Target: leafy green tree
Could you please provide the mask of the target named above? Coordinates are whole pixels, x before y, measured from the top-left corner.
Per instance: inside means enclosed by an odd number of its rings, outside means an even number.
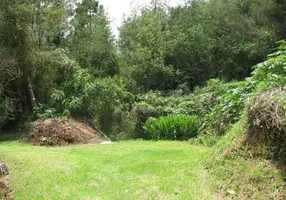
[[[245,1],[235,0],[233,1],[210,1],[208,8],[209,17],[212,19],[208,25],[211,30],[210,37],[215,39],[213,50],[214,59],[213,61],[215,68],[214,67],[215,76],[224,78],[228,80],[237,79],[242,79],[250,75],[251,71],[251,66],[264,59],[269,51],[275,40],[275,36],[272,27],[268,26],[266,19],[261,21],[261,16],[265,15],[266,13],[265,9],[271,9],[273,6],[273,2],[269,1]]]
[[[66,0],[36,0],[38,1],[33,0],[30,4],[31,14],[30,12],[31,18],[31,28],[35,38],[37,39],[39,49],[49,49],[59,47],[63,41],[65,33],[69,31],[68,18],[71,17],[72,12],[72,5],[73,1],[69,0],[65,1]]]
[[[38,56],[40,52],[49,51],[57,45],[53,42],[49,42],[49,38],[54,38],[59,34],[65,32],[64,26],[67,22],[66,18],[68,11],[69,1],[53,1],[49,0],[35,1],[22,0],[24,1],[8,0],[0,0],[0,28],[1,32],[0,37],[0,57],[4,59],[5,67],[4,80],[10,80],[9,82],[5,82],[0,98],[9,99],[8,106],[11,115],[13,115],[17,118],[21,116],[24,113],[37,108],[37,103],[36,98],[38,86],[36,83],[37,75],[40,74],[41,65],[41,57]],[[16,73],[11,79],[11,72]],[[53,79],[52,75],[45,74]]]
[[[152,1],[152,6],[145,6],[140,12],[133,14],[126,19],[120,30],[120,51],[123,60],[122,65],[122,72],[135,80],[138,86],[146,90],[151,89],[158,89],[163,90],[180,88],[191,89],[203,83],[211,78],[219,78],[229,80],[241,80],[249,76],[252,70],[251,66],[263,60],[272,49],[276,41],[283,38],[285,27],[283,20],[285,17],[285,12],[281,9],[286,6],[282,1],[276,0],[235,0],[231,1],[219,0],[194,0],[187,3],[183,6],[178,6],[171,9],[162,6],[161,1]],[[161,77],[157,79],[154,77]]]
[[[178,81],[178,87],[188,87],[192,88],[203,83],[207,80],[213,77],[213,57],[212,50],[215,40],[209,34],[210,30],[206,25],[210,20],[207,15],[206,4],[202,1],[193,1],[188,5],[171,9],[169,23],[173,44],[171,47],[171,53],[166,56],[165,62],[171,65],[180,72],[177,77]]]
[[[114,38],[111,32],[110,23],[102,5],[100,7],[98,1],[85,0],[81,2],[83,3],[78,3],[75,11],[75,15],[72,22],[74,29],[70,34],[68,38],[67,47],[70,51],[73,58],[83,67],[89,69],[91,73],[95,76],[100,77],[113,76],[117,73],[118,69],[118,64],[116,52],[114,42]]]
[[[167,27],[168,26],[167,22],[168,16],[165,9],[161,7],[150,8],[146,8],[142,10],[141,15],[134,13],[125,20],[120,31],[120,39],[119,43],[120,51],[123,60],[124,66],[122,69],[122,73],[130,77],[136,81],[138,87],[142,90],[159,89],[164,90],[172,88],[173,78],[175,74],[175,71],[172,66],[165,63],[165,56],[169,51],[169,47],[172,41],[169,41],[169,37],[170,33]]]

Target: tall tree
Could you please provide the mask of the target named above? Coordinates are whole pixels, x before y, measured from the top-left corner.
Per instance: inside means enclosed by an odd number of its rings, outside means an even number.
[[[89,69],[92,74],[98,77],[112,76],[116,74],[118,70],[117,56],[114,44],[114,37],[112,34],[111,29],[109,25],[110,23],[106,14],[103,7],[99,5],[98,1],[90,0],[85,0],[77,4],[76,12],[72,22],[74,29],[70,34],[68,40],[69,40],[67,46],[70,51],[72,56],[83,67]]]
[[[283,1],[275,0],[234,0],[230,1],[222,0],[197,0],[189,1],[183,6],[178,6],[170,10],[160,6],[165,4],[158,0],[156,1],[151,1],[151,6],[146,6],[139,12],[126,19],[121,28],[120,33],[120,53],[122,54],[123,62],[122,69],[129,72],[138,85],[146,89],[160,89],[162,90],[186,87],[191,89],[197,85],[201,84],[211,78],[220,78],[228,80],[240,80],[250,75],[253,65],[264,60],[277,40],[282,39],[285,31],[285,24],[283,20],[285,16],[285,12],[280,9],[286,6]],[[157,52],[155,57],[153,52]],[[155,60],[160,62],[154,63]]]
[[[169,41],[169,36],[168,23],[167,25],[168,16],[164,7],[159,7],[158,4],[154,4],[154,7],[149,8],[145,8],[141,11],[141,15],[134,13],[125,20],[120,30],[120,39],[119,43],[120,51],[123,60],[124,66],[122,69],[123,72],[135,80],[137,84],[137,86],[143,90],[158,89],[164,90],[172,88],[173,79],[175,72],[171,65],[166,65],[164,58],[169,51],[169,47],[172,41]]]
[[[212,50],[214,43],[214,38],[210,37],[211,29],[205,24],[209,24],[210,19],[207,14],[206,5],[205,1],[196,1],[191,1],[190,5],[180,6],[171,9],[169,23],[169,27],[172,39],[174,42],[171,48],[171,53],[166,58],[166,62],[173,66],[177,70],[179,70],[178,77],[178,87],[187,87],[192,88],[204,82],[212,77],[213,69],[213,59]]]
[[[17,73],[17,77],[4,86],[5,87],[2,92],[2,97],[13,99],[16,106],[11,105],[9,106],[15,108],[13,112],[24,112],[36,107],[36,98],[35,91],[36,87],[35,83],[37,79],[37,74],[43,74],[41,63],[40,61],[42,58],[39,53],[45,50],[54,49],[57,43],[53,42],[49,42],[49,38],[56,38],[56,35],[60,34],[66,31],[63,27],[67,23],[68,9],[69,1],[61,0],[56,1],[48,0],[35,1],[25,0],[20,1],[16,0],[1,0],[0,3],[0,57],[6,60],[7,67],[11,72],[12,68]]]

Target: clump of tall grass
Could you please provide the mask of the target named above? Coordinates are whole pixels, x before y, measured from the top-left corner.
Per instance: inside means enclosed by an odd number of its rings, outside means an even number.
[[[143,127],[145,131],[146,137],[146,138],[154,140],[187,140],[194,137],[198,135],[200,127],[201,127],[201,123],[198,117],[197,116],[179,115],[171,115],[167,116],[161,117],[157,118],[149,118],[146,122]]]

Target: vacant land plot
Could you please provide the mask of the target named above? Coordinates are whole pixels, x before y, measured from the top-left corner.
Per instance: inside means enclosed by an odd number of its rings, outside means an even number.
[[[118,199],[212,199],[209,184],[207,180],[208,177],[203,166],[203,162],[209,157],[210,152],[209,148],[192,146],[185,142],[151,142],[137,141],[121,142],[111,145],[101,145],[70,147],[62,147],[52,148],[32,146],[18,141],[9,142],[0,142],[0,150],[1,154],[0,161],[6,162],[9,166],[11,170],[10,181],[10,186],[14,189],[13,196],[17,199]]]

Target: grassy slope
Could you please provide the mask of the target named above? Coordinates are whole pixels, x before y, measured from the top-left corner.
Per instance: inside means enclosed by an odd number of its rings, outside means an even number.
[[[13,194],[16,199],[117,199],[211,199],[211,194],[203,164],[210,154],[210,148],[190,146],[188,143],[180,142],[148,142],[138,141],[122,142],[112,145],[102,145],[75,147],[53,148],[37,147],[28,145],[23,142],[0,142],[1,160],[5,161],[10,166],[12,172],[10,186],[15,188]]]
[[[260,200],[271,199],[275,199],[279,200],[286,199],[286,186],[282,172],[276,164],[276,163],[264,156],[260,156],[260,152],[256,152],[256,155],[251,152],[248,147],[241,144],[246,128],[244,119],[243,119],[233,126],[226,136],[221,139],[215,146],[215,150],[210,163],[211,175],[216,186],[216,188],[220,188],[219,195],[228,199],[256,199]]]

